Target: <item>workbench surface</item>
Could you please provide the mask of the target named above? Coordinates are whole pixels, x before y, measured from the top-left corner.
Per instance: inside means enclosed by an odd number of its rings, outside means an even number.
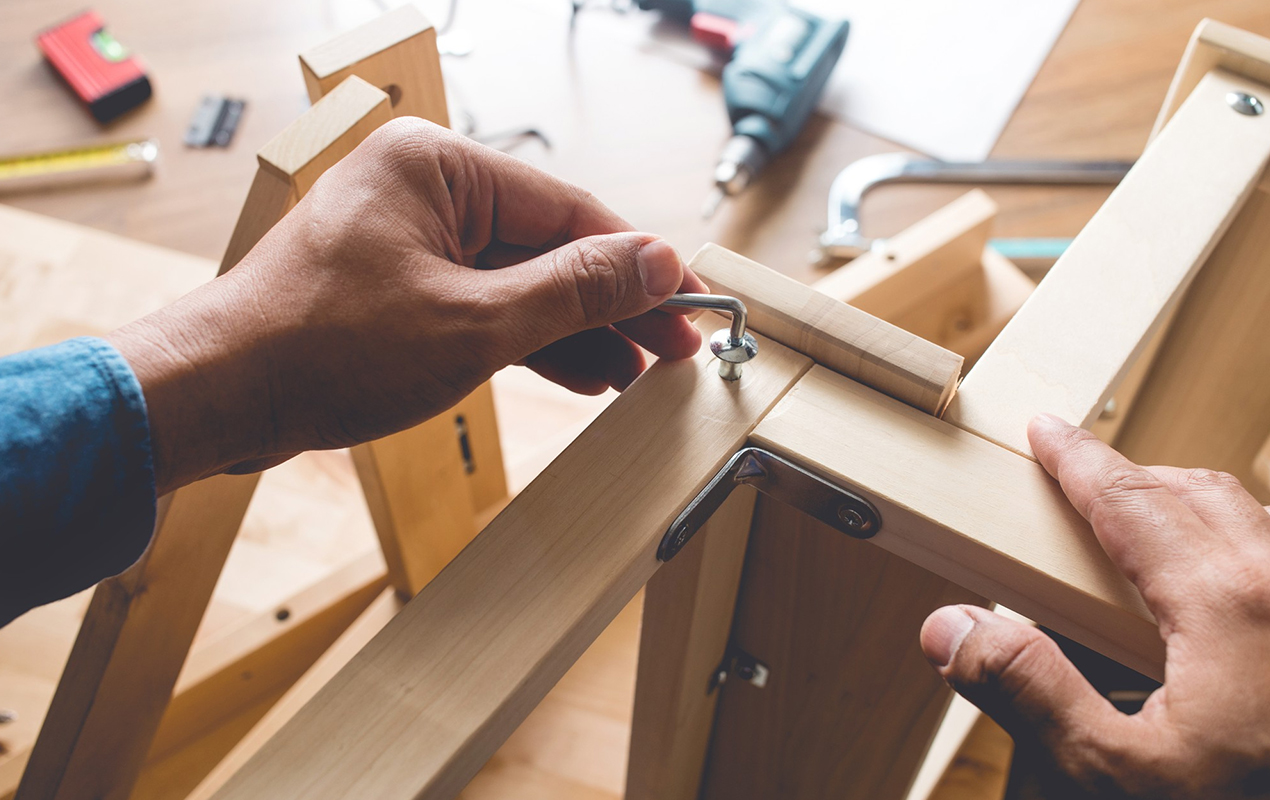
[[[604,1],[592,0],[569,32],[569,0],[460,0],[453,30],[475,44],[469,57],[443,57],[456,127],[471,113],[480,135],[533,126],[553,141],[550,153],[532,142],[516,149],[517,154],[594,192],[638,227],[662,234],[687,254],[710,240],[805,280],[815,275],[805,256],[823,225],[828,187],[835,173],[853,159],[897,147],[840,123],[815,117],[793,152],[770,167],[759,183],[706,224],[698,217],[716,157],[728,131],[717,78],[699,69],[710,62],[697,48],[653,40],[654,14],[615,14]],[[116,35],[149,63],[156,94],[149,105],[103,130],[80,109],[40,60],[32,40],[36,32],[83,9],[82,0],[8,0],[0,5],[0,89],[9,123],[0,127],[0,153],[79,142],[99,136],[157,135],[164,147],[158,175],[147,183],[122,187],[66,190],[4,198],[3,202],[208,258],[219,259],[255,168],[251,154],[308,106],[296,53],[380,12],[376,0],[220,0],[214,3],[102,0],[94,4]],[[1188,36],[1204,15],[1263,34],[1270,34],[1270,5],[1261,0],[1083,0],[993,152],[998,157],[1134,158],[1140,153]],[[1105,187],[1080,188],[992,188],[1002,207],[996,236],[1068,236],[1077,233],[1108,193]],[[865,232],[887,236],[964,193],[964,187],[909,187],[883,189],[865,203]],[[250,105],[230,149],[186,150],[180,139],[201,95],[209,92],[245,97]],[[445,16],[447,0],[422,0],[419,4],[436,22]]]

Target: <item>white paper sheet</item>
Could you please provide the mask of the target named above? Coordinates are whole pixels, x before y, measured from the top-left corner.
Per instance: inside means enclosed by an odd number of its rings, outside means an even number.
[[[871,132],[943,160],[985,160],[1007,122],[1080,0],[794,0],[794,4],[819,14],[849,18],[851,25],[846,50],[832,77],[821,105],[821,111]]]

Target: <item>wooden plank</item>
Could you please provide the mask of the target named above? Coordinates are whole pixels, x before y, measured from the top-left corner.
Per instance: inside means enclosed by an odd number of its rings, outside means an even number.
[[[438,574],[477,534],[476,519],[452,414],[445,413],[422,424],[380,440],[353,448],[351,452],[389,570],[390,580],[405,599],[413,596]]]
[[[676,557],[654,575],[646,586],[625,800],[696,800],[700,795],[703,767],[713,728],[719,692],[712,687],[711,677],[726,653],[756,497],[752,488],[738,488]]]
[[[1243,76],[1262,84],[1270,84],[1270,39],[1212,19],[1204,18],[1195,29],[1171,85],[1152,132],[1152,140],[1158,135],[1198,85],[1203,77],[1216,68]]]
[[[949,407],[947,420],[1024,455],[1031,455],[1025,424],[1037,413],[1048,412],[1086,428],[1097,417],[1133,362],[1142,352],[1233,219],[1270,157],[1270,115],[1249,118],[1230,109],[1224,98],[1232,89],[1266,93],[1266,88],[1223,72],[1207,74],[1170,122],[967,377]]]
[[[414,5],[407,4],[391,10],[363,25],[302,53],[300,57],[301,67],[310,98],[315,101],[351,75],[356,75],[380,88],[390,96],[394,116],[416,116],[449,127],[449,119],[434,28]]]
[[[628,390],[437,577],[251,761],[216,796],[222,799],[297,797],[441,798],[455,795],[597,635],[658,568],[654,551],[672,519],[744,441],[752,427],[810,364],[810,360],[769,340],[736,384],[721,380],[708,352],[686,361],[658,362]]]
[[[372,132],[392,118],[389,96],[355,75],[346,79],[319,100],[299,119],[263,147],[257,155],[260,168],[288,182],[293,200],[297,203],[324,172],[348,154]]]
[[[1156,625],[1137,592],[1109,560],[1086,523],[1066,500],[1057,484],[1035,462],[819,367],[811,371],[754,431],[753,440],[859,492],[876,503],[884,523],[881,532],[869,541],[1152,677],[1162,678],[1163,648]]]
[[[737,297],[747,305],[751,327],[830,368],[933,415],[942,412],[956,388],[963,359],[957,355],[732,252],[709,243],[696,253],[689,266],[716,292]]]
[[[214,636],[196,642],[178,678],[147,758],[148,762],[182,748],[229,715],[285,688],[303,670],[296,665],[314,662],[388,583],[382,558],[373,550],[288,598],[280,608],[266,610]]]
[[[162,502],[154,540],[138,562],[122,574],[102,581],[97,587],[17,791],[17,800],[44,798],[126,797],[144,760],[213,589],[259,476],[216,476],[197,483],[192,491],[175,492]]]
[[[457,404],[453,410],[457,422],[460,417],[467,434],[472,463],[467,472],[471,503],[479,516],[488,510],[505,503],[508,498],[508,487],[491,382],[486,382]]]
[[[1270,336],[1266,336],[1265,323],[1270,314],[1270,186],[1255,191],[1195,279],[1169,329],[1135,403],[1114,442],[1118,450],[1137,463],[1211,468],[1233,474],[1264,503],[1270,503],[1270,490],[1258,481],[1253,466],[1258,450],[1270,435]]]
[[[866,253],[818,280],[813,286],[817,291],[889,321],[914,309],[926,309],[944,287],[977,270],[998,208],[985,192],[975,189],[887,240],[886,250]]]
[[[964,357],[968,369],[974,365],[1035,290],[1036,284],[1015,264],[990,247],[986,247],[982,252],[980,273],[983,283],[983,298],[980,315],[971,317],[945,316],[943,327],[933,341]],[[964,318],[969,323],[963,326],[958,322]]]
[[[998,208],[984,192],[975,189],[891,238],[885,251],[869,252],[817,281],[812,288],[852,305],[964,357],[968,368],[997,336],[1036,286],[1017,266],[987,246],[988,236]]]
[[[207,800],[235,773],[341,669],[399,612],[403,602],[395,590],[385,589],[358,617],[333,644],[277,702],[263,718],[247,733],[186,798],[186,800]]]
[[[984,603],[977,595],[881,549],[843,535],[797,509],[762,496],[757,503],[731,643],[768,666],[771,673],[762,689],[735,677],[723,685],[702,798],[755,797],[851,800],[903,797],[909,787],[953,694],[921,653],[918,634],[925,617],[936,608],[951,603]]]
[[[916,796],[910,795],[908,800],[999,800],[1004,794],[1009,775],[1014,748],[1013,740],[1000,726],[989,717],[970,707],[973,713],[971,726],[954,756],[929,792]]]

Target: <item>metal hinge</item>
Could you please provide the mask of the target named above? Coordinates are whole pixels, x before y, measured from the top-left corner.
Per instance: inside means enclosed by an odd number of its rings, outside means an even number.
[[[466,474],[472,474],[475,470],[475,466],[472,448],[469,435],[469,430],[465,416],[460,414],[455,417],[455,427],[461,456]]]
[[[673,522],[660,543],[657,556],[660,561],[667,561],[680,551],[701,526],[716,512],[737,485],[749,485],[775,499],[799,509],[842,532],[855,538],[866,539],[876,534],[882,526],[880,515],[870,502],[841,487],[837,486],[770,452],[756,447],[747,447],[735,454],[678,517]]]
[[[729,679],[729,675],[734,675],[758,688],[765,687],[770,676],[770,668],[765,664],[746,652],[737,648],[730,648],[722,661],[712,674],[707,691],[707,695],[712,693]]]

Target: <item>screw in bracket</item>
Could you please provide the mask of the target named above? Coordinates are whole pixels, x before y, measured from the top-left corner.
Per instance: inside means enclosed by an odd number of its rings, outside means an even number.
[[[1264,104],[1258,97],[1242,91],[1231,91],[1226,96],[1226,103],[1239,113],[1248,116],[1259,116],[1265,112]]]

